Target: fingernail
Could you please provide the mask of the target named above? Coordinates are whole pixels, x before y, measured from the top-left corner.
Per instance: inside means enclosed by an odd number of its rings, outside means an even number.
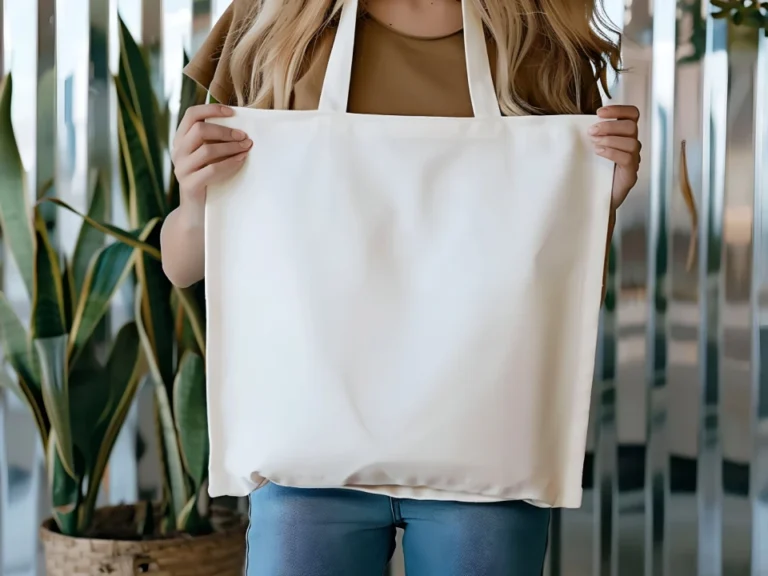
[[[240,162],[244,161],[247,156],[247,153],[241,153],[235,157],[236,161]]]
[[[605,152],[605,148],[603,147],[597,147],[595,148],[596,152],[601,153]]]
[[[240,130],[232,130],[231,134],[234,139],[237,140],[241,140],[247,137],[246,133]]]
[[[223,114],[227,116],[231,116],[235,114],[234,110],[227,106],[222,105],[221,108]]]
[[[598,133],[598,129],[599,130],[597,125],[593,125],[588,129],[589,134],[594,135]]]
[[[240,143],[241,147],[247,149],[251,147],[253,142],[251,142],[253,141],[249,139],[241,142]]]

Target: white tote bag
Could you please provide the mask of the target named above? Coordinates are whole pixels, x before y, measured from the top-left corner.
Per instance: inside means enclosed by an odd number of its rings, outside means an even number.
[[[527,499],[554,506],[579,507],[597,332],[613,165],[595,154],[587,132],[595,116],[502,117],[495,96],[481,20],[469,1],[464,2],[466,57],[474,118],[402,117],[347,114],[358,1],[349,0],[343,9],[317,111],[274,111],[237,108],[235,116],[215,122],[246,131],[255,142],[243,169],[228,182],[208,188],[206,215],[207,357],[211,495],[245,496],[265,480],[295,487],[410,486],[503,499]]]

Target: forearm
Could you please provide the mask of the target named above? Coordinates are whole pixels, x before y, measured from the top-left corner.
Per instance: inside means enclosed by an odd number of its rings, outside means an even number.
[[[161,232],[162,265],[166,275],[173,284],[179,287],[187,287],[203,279],[205,267],[205,242],[204,219],[204,205],[186,204],[176,209],[165,219]]]

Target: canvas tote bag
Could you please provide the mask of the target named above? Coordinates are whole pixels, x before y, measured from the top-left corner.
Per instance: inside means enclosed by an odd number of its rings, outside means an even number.
[[[402,117],[347,114],[358,1],[350,0],[343,6],[318,111],[274,111],[236,108],[236,115],[215,122],[246,131],[255,142],[243,169],[228,182],[208,188],[206,216],[207,356],[211,495],[245,496],[266,479],[292,487],[321,487],[403,485],[507,499],[527,499],[554,506],[579,507],[613,170],[613,164],[596,156],[587,133],[595,116],[502,117],[497,104],[481,21],[470,1],[464,0],[466,59],[474,118]]]

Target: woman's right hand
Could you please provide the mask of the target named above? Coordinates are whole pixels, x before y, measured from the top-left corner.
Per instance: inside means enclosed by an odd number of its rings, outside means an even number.
[[[243,166],[243,162],[252,146],[252,142],[244,132],[215,124],[205,122],[210,118],[234,116],[234,111],[229,107],[218,104],[192,106],[186,111],[175,136],[171,157],[174,165],[174,172],[179,183],[182,209],[191,208],[195,214],[201,214],[204,206],[207,186],[227,178],[232,175]]]
[[[184,287],[191,285],[203,278],[205,270],[205,239],[204,224],[206,189],[211,184],[227,178],[239,170],[252,146],[252,142],[245,133],[204,121],[210,118],[233,116],[234,112],[231,108],[217,104],[191,107],[187,110],[175,136],[172,154],[175,174],[180,186],[180,205],[165,219],[161,232],[162,263],[166,274],[174,285]]]

